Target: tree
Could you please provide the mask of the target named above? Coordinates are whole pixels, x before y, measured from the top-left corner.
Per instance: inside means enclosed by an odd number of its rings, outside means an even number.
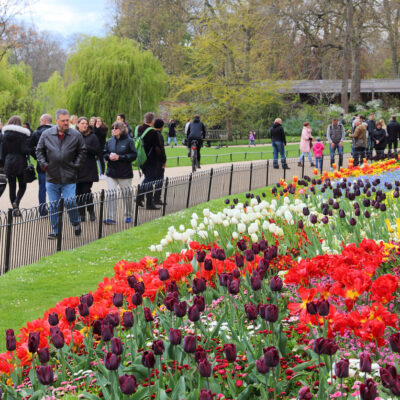
[[[66,67],[66,81],[69,85],[67,89],[67,103],[70,111],[76,114],[89,116],[100,115],[109,123],[113,122],[117,113],[125,113],[127,118],[136,122],[141,122],[145,112],[156,110],[165,92],[167,77],[159,61],[148,51],[142,51],[135,41],[128,39],[121,39],[114,36],[109,36],[105,38],[87,37],[80,42],[76,50],[68,59]]]

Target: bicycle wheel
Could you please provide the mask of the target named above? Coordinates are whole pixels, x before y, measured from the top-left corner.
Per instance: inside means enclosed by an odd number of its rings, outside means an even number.
[[[192,168],[192,172],[193,174],[196,170],[197,166],[197,152],[196,150],[192,150],[191,154]]]

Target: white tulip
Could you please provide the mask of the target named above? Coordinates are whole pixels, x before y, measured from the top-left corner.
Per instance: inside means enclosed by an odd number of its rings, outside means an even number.
[[[185,230],[185,228],[183,224],[182,223],[179,227],[179,230],[182,232],[186,231]]]
[[[157,244],[156,249],[158,252],[162,252],[163,248],[163,246],[162,245],[158,245]]]
[[[224,227],[228,227],[230,223],[229,222],[226,218],[224,221],[223,219],[223,225]]]
[[[258,200],[256,198],[252,198],[250,202],[250,205],[254,207],[254,206],[258,205]]]
[[[269,230],[270,223],[268,222],[270,221],[264,221],[263,226],[262,224],[262,229],[265,230]]]
[[[206,239],[208,238],[208,234],[207,231],[199,231],[198,234],[202,239]]]
[[[163,247],[167,245],[168,243],[169,242],[165,239],[162,239],[160,242],[161,246],[163,246]]]
[[[246,231],[246,225],[244,223],[240,223],[237,225],[237,229],[239,233],[245,233]]]
[[[193,219],[198,220],[199,218],[197,214],[198,213],[193,213],[191,217]]]
[[[219,234],[215,229],[214,232],[213,231],[215,237],[217,237],[218,239],[219,235]]]
[[[155,252],[156,250],[156,246],[155,245],[151,245],[149,249],[150,249],[151,252]]]
[[[194,229],[197,228],[197,220],[196,219],[192,219],[191,221],[191,225]]]
[[[235,240],[237,240],[239,238],[239,234],[237,232],[233,232],[232,234],[232,238]]]
[[[251,235],[251,239],[253,243],[256,242],[258,242],[258,236],[254,233],[252,234]]]
[[[203,209],[203,215],[208,218],[209,216],[210,218],[210,211],[207,207],[206,209]]]

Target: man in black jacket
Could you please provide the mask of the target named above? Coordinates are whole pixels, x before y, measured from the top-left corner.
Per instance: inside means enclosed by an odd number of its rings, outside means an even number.
[[[388,142],[388,153],[390,154],[392,151],[392,146],[393,148],[394,153],[397,153],[398,137],[399,139],[400,131],[400,125],[397,121],[396,119],[396,115],[393,115],[390,121],[387,126]]]
[[[369,160],[372,156],[374,145],[373,139],[372,139],[374,131],[375,131],[376,127],[376,122],[374,119],[374,114],[370,114],[368,119],[367,122],[367,130],[368,134],[367,145],[367,157]]]
[[[278,158],[278,152],[281,157],[282,169],[290,169],[286,162],[285,152],[284,148],[287,144],[284,130],[282,126],[282,121],[280,118],[276,118],[273,125],[270,130],[271,139],[272,143],[273,151],[273,166],[275,169],[279,169]]]
[[[52,127],[52,118],[50,114],[43,114],[40,118],[40,125],[32,135],[30,139],[30,147],[32,150],[31,154],[36,160],[36,151],[37,145],[43,132],[48,129]],[[42,217],[48,214],[45,204],[46,204],[46,175],[45,171],[41,168],[39,163],[37,163],[37,171],[38,175],[39,191],[38,195],[39,199],[39,212]]]
[[[151,112],[147,112],[144,116],[144,123],[138,127],[138,136],[142,137],[143,143],[147,158],[145,163],[140,167],[145,177],[141,184],[140,190],[142,193],[146,192],[146,208],[150,210],[158,210],[161,208],[154,204],[152,194],[154,182],[158,180],[159,173],[158,170],[159,158],[161,154],[161,145],[158,132],[154,129],[155,115]],[[139,206],[144,206],[144,199],[142,194],[138,197]]]
[[[188,155],[190,158],[190,153],[191,145],[193,141],[197,141],[197,152],[198,168],[200,168],[200,157],[201,159],[200,151],[203,143],[203,139],[205,139],[206,133],[206,129],[204,124],[200,120],[200,115],[195,115],[187,130],[188,146],[189,151]]]
[[[157,173],[157,180],[156,189],[154,194],[154,198],[153,202],[157,205],[163,205],[163,201],[161,199],[161,191],[163,182],[166,163],[167,159],[165,151],[164,139],[162,135],[162,130],[164,126],[164,121],[161,119],[155,119],[154,127],[158,134],[158,138],[160,143],[160,154],[158,158],[156,167]]]
[[[68,211],[69,218],[74,228],[74,232],[77,237],[81,234],[81,228],[80,219],[75,198],[77,177],[78,171],[84,162],[86,155],[86,149],[83,137],[78,131],[69,127],[69,111],[62,109],[56,110],[56,126],[49,128],[43,132],[38,143],[36,151],[36,156],[41,168],[46,172],[46,188],[49,198],[51,215],[50,219],[52,232],[48,236],[49,239],[56,239],[58,235],[58,221],[57,208],[59,200],[63,197]]]

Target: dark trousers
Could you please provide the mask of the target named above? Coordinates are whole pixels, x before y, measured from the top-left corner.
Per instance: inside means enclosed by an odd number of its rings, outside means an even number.
[[[87,210],[91,215],[94,211],[93,196],[91,190],[93,183],[94,182],[82,182],[76,184],[76,189],[77,201],[79,213],[81,217],[85,217],[85,210],[87,207]]]
[[[365,154],[366,148],[364,147],[355,147],[354,152],[354,166],[356,166],[362,164],[363,160],[364,157],[365,159]]]
[[[38,178],[39,190],[38,194],[39,202],[39,212],[41,216],[44,216],[48,214],[46,203],[46,173],[44,172],[38,172]]]
[[[158,179],[158,174],[157,167],[153,165],[146,165],[142,167],[142,171],[145,177],[140,186],[140,194],[138,197],[138,202],[144,200],[144,193],[146,193],[147,206],[148,205],[152,204],[153,200],[153,186]]]
[[[4,183],[0,183],[0,198],[1,196],[5,190],[6,188],[6,184]]]
[[[396,139],[391,139],[393,140],[388,141],[388,152],[391,153],[392,151],[392,146],[393,148],[393,152],[397,153],[398,141],[397,137]]]
[[[105,175],[105,163],[103,155],[100,155],[99,157],[100,169],[101,169],[100,173],[103,175]]]
[[[21,200],[26,190],[27,185],[24,181],[24,179],[23,175],[17,176],[11,176],[7,175],[9,187],[9,192],[10,202],[12,203],[16,203],[18,207],[19,205]],[[17,181],[18,179],[18,192],[16,192]]]
[[[202,145],[202,140],[200,139],[189,139],[188,144],[189,151],[189,155],[190,157],[191,150],[191,146],[193,141],[196,141],[197,143],[197,160],[200,165],[201,154],[200,153]]]
[[[368,159],[371,159],[373,154],[374,144],[371,134],[370,133],[368,138],[367,145],[367,154],[366,154]]]
[[[154,201],[158,201],[157,202],[161,200],[162,186],[163,186],[164,174],[165,169],[161,167],[159,168],[157,168],[157,180],[155,186]]]

